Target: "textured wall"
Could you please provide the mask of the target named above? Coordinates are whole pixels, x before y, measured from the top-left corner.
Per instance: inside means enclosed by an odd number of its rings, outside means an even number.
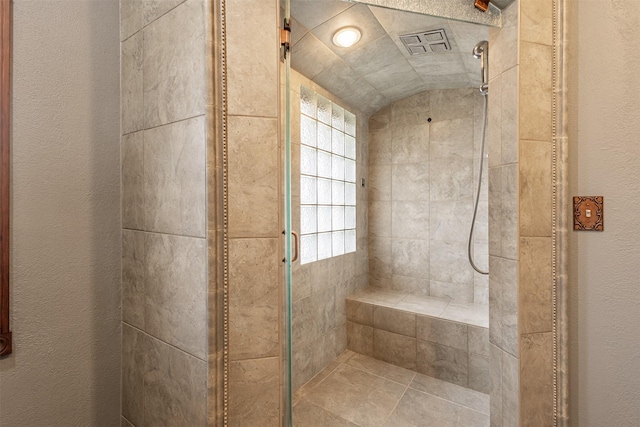
[[[122,315],[123,325],[122,416],[134,426],[179,425],[206,426],[208,341],[207,300],[206,164],[205,70],[206,21],[210,14],[202,0],[146,2],[123,0],[121,4],[122,176]]]
[[[488,278],[474,273],[467,259],[467,246],[469,229],[472,219],[480,155],[480,137],[482,122],[482,98],[476,88],[426,91],[425,92],[394,102],[371,117],[370,124],[371,129],[369,187],[370,285],[384,288],[393,289],[418,295],[448,298],[455,302],[488,304]],[[488,190],[485,182],[481,196],[474,239],[476,262],[483,269],[487,269],[487,204]]]
[[[293,263],[293,283],[292,287],[293,311],[292,325],[293,329],[293,389],[295,390],[324,368],[346,349],[347,344],[346,323],[346,297],[368,286],[368,239],[367,190],[359,185],[360,178],[368,178],[368,117],[361,113],[294,70],[292,70],[291,94],[292,114],[292,226],[295,231],[300,229],[300,86],[304,85],[356,114],[356,154],[357,182],[356,186],[357,208],[356,228],[357,238],[357,251],[355,252],[302,265],[297,261]]]
[[[572,2],[570,74],[570,165],[572,170],[571,195],[603,195],[605,200],[605,231],[601,233],[571,232],[571,318],[571,389],[571,425],[590,427],[609,425],[622,426],[640,426],[640,333],[638,308],[640,304],[640,275],[638,233],[634,226],[633,214],[639,210],[638,171],[640,167],[640,146],[637,141],[640,130],[640,88],[637,77],[640,64],[640,10],[636,1],[599,2],[582,0]]]
[[[120,360],[120,261],[118,69],[118,2],[19,1],[14,3],[12,171],[12,325],[14,336],[14,353],[0,361],[0,426],[50,427],[76,425],[119,426]]]

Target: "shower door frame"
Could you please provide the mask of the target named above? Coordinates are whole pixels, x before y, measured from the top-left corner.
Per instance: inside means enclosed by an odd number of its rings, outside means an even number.
[[[210,325],[216,333],[209,345],[217,363],[210,363],[209,407],[210,421],[218,420],[217,425],[229,425],[229,401],[237,398],[234,380],[229,376],[229,348],[234,344],[229,342],[229,288],[228,273],[229,269],[226,202],[234,195],[229,193],[227,155],[227,114],[226,105],[228,80],[244,78],[233,74],[227,74],[227,45],[234,42],[226,39],[226,0],[215,0],[214,46],[213,83],[216,95],[214,117],[213,147],[216,152],[217,173],[210,178],[210,194],[217,194],[218,208],[210,213],[210,220],[216,224],[217,236],[213,244],[216,248],[212,255],[218,254],[215,261],[210,264],[215,271],[210,271],[211,283],[211,292],[217,295],[214,306],[210,306]],[[553,426],[564,427],[568,425],[568,375],[567,268],[567,239],[570,208],[568,204],[568,184],[567,93],[566,88],[567,50],[567,33],[566,0],[553,0],[553,33],[552,164],[552,262],[553,294],[551,304],[553,315]],[[281,396],[284,374],[282,362],[277,393]],[[280,400],[280,420],[283,421],[283,410],[287,405]],[[285,333],[281,318],[279,325],[281,336]],[[279,9],[279,1],[273,0],[273,8]],[[274,39],[274,44],[279,44],[279,40]],[[285,307],[280,307],[281,314]]]

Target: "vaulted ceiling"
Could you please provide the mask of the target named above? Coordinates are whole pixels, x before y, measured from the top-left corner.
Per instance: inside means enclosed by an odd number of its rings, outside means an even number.
[[[477,42],[488,39],[488,27],[470,23],[338,0],[291,0],[292,32],[292,68],[298,71],[353,106],[368,114],[375,112],[392,102],[426,90],[480,86],[481,81],[480,62],[472,56],[472,50]],[[445,52],[426,53],[412,56],[400,39],[400,35],[443,29],[449,41],[451,49]],[[332,43],[334,32],[345,26],[354,26],[360,29],[363,38],[352,48],[341,48]],[[505,0],[492,2],[497,6],[505,6],[513,0]]]

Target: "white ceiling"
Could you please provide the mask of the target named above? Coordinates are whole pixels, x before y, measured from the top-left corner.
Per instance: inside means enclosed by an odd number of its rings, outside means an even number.
[[[472,50],[477,42],[488,39],[488,27],[469,23],[335,0],[291,0],[292,32],[292,67],[339,97],[349,104],[368,114],[376,112],[391,102],[426,90],[480,86],[481,81],[480,62],[472,56]],[[399,35],[433,29],[444,29],[451,45],[449,52],[411,56],[399,39]],[[332,43],[333,33],[345,26],[356,26],[362,31],[362,39],[352,48],[340,48]]]

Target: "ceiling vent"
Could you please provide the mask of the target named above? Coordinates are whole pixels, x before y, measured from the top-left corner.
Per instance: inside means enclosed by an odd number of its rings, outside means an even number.
[[[444,29],[438,29],[409,34],[401,35],[399,36],[404,45],[412,56],[431,53],[437,53],[446,52],[451,50],[451,46]]]

